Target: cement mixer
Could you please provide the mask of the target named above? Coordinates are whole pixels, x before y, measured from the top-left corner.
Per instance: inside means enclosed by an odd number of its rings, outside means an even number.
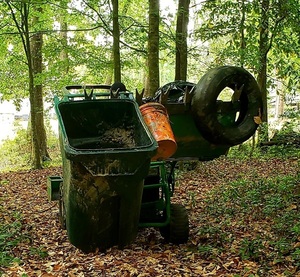
[[[70,242],[84,252],[103,251],[115,245],[122,249],[134,241],[140,228],[154,227],[158,228],[165,241],[178,244],[187,242],[189,235],[189,224],[188,213],[183,205],[170,202],[175,191],[175,170],[177,161],[198,160],[210,160],[225,154],[231,146],[239,144],[251,137],[257,128],[256,118],[261,116],[262,112],[261,94],[256,81],[248,71],[239,67],[225,66],[210,70],[201,78],[198,84],[182,81],[171,82],[158,89],[154,97],[146,98],[141,94],[128,91],[123,87],[100,85],[71,85],[64,88],[64,98],[55,97],[54,102],[59,124],[60,144],[63,166],[63,176],[52,176],[48,178],[48,194],[50,200],[57,200],[59,204],[59,218],[62,228],[66,228]],[[225,88],[232,90],[231,101],[224,101],[217,98]]]

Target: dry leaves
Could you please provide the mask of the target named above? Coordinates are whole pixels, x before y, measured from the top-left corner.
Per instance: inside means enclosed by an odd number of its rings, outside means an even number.
[[[10,220],[15,212],[20,212],[22,216],[22,232],[26,239],[13,249],[13,254],[23,262],[13,264],[8,268],[2,268],[3,276],[39,276],[43,277],[62,276],[123,276],[214,276],[261,276],[259,272],[260,262],[243,260],[238,256],[232,256],[228,250],[218,253],[212,257],[203,255],[198,249],[200,243],[208,237],[198,235],[199,222],[204,206],[204,200],[208,192],[215,186],[220,186],[234,180],[239,176],[255,175],[261,177],[286,173],[297,170],[297,160],[274,160],[257,164],[257,161],[253,160],[246,162],[221,158],[216,160],[198,164],[197,168],[179,175],[173,201],[184,204],[188,209],[190,220],[190,238],[187,244],[178,246],[164,243],[158,231],[153,228],[144,229],[140,231],[134,243],[122,250],[115,247],[108,249],[106,253],[100,253],[84,254],[70,244],[65,231],[60,229],[58,218],[58,206],[56,202],[48,202],[46,185],[48,176],[61,174],[61,169],[56,168],[33,171],[0,174],[0,193],[1,205],[5,208],[6,214],[0,208],[0,217],[3,222]],[[297,276],[296,268],[288,268],[283,264],[275,264],[269,267],[269,276],[285,276],[284,271],[288,269]]]

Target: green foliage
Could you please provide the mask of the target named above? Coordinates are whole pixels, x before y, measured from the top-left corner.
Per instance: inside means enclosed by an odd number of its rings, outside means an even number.
[[[4,172],[7,171],[15,171],[27,169],[30,169],[31,165],[30,161],[31,155],[31,140],[26,129],[20,128],[17,131],[16,136],[12,139],[8,139],[3,142],[0,146],[0,171]],[[58,138],[56,134],[51,130],[48,121],[46,132],[47,130],[48,144],[48,150],[51,160],[43,162],[43,167],[56,166],[61,165],[61,158]]]
[[[253,149],[252,142],[246,142],[241,145],[235,146],[230,148],[228,155],[228,157],[233,158],[239,157],[239,159],[243,159],[247,160],[249,157],[262,159],[267,160],[271,158],[285,158],[283,159],[292,158],[299,158],[300,156],[300,151],[299,147],[295,147],[295,146],[291,144],[284,145],[286,144],[280,145],[266,146],[262,147],[256,146]]]
[[[36,256],[40,258],[44,258],[48,257],[48,253],[46,249],[40,246],[41,247],[30,247],[29,252],[30,255],[32,256]]]
[[[59,142],[59,138],[57,133],[51,128],[51,125],[49,119],[47,119],[46,122],[46,128],[47,138],[48,152],[51,159],[50,161],[44,161],[43,163],[43,167],[50,167],[57,166],[61,166],[62,163],[61,154]]]
[[[25,129],[18,129],[15,139],[9,139],[4,141],[0,148],[0,171],[7,171],[11,170],[14,171],[24,169],[30,169],[30,162],[31,148],[30,139]]]
[[[300,140],[300,136],[299,119],[298,119],[295,117],[287,121],[286,121],[282,128],[274,134],[273,140],[282,141],[286,141],[286,142],[291,144],[294,141]]]
[[[203,257],[207,258],[210,257],[210,258],[215,257],[215,258],[220,254],[221,250],[221,249],[212,245],[199,245],[198,250],[199,254]]]
[[[299,91],[298,73],[300,65],[299,52],[299,1],[294,0],[288,1],[284,1],[270,0],[269,8],[264,11],[261,1],[231,0],[223,0],[219,1],[203,1],[200,8],[196,11],[200,24],[195,26],[194,34],[196,38],[206,42],[207,55],[205,59],[208,67],[214,67],[218,65],[228,64],[241,65],[249,69],[256,75],[260,67],[259,38],[259,33],[261,26],[262,14],[266,12],[268,23],[267,51],[268,59],[268,88],[284,94],[292,94]],[[278,89],[278,79],[283,85],[283,89]]]
[[[259,238],[251,240],[250,240],[246,238],[242,240],[239,252],[240,255],[243,260],[258,260],[260,256],[261,258],[262,252],[263,248],[264,249],[262,240]]]
[[[4,220],[0,224],[0,277],[2,273],[1,269],[9,266],[13,263],[21,263],[21,257],[17,257],[13,251],[16,246],[21,243],[28,242],[30,238],[23,232],[22,217],[19,213],[14,213],[11,216],[7,210],[6,212],[4,207],[0,206],[0,215]],[[30,247],[28,253],[31,256],[35,256],[42,259],[47,257],[48,253],[44,247],[40,246],[38,247]],[[1,198],[0,201],[4,201]],[[26,274],[21,276],[27,276]]]
[[[19,214],[15,214],[11,221],[6,223],[7,222],[0,223],[0,267],[5,267],[10,265],[11,263],[16,262],[20,263],[20,259],[13,256],[12,249],[24,239],[22,235],[21,229],[22,229],[21,217]],[[4,210],[0,209],[0,214],[4,213]],[[1,274],[1,269],[0,271],[0,276]]]
[[[265,159],[276,158],[300,158],[300,137],[299,122],[298,113],[295,114],[297,115],[293,114],[292,119],[289,119],[280,130],[276,131],[273,137],[270,142],[275,141],[274,145],[268,145],[266,146],[262,143],[270,141],[267,137],[261,137],[262,144],[253,146],[252,143],[252,139],[249,140],[240,145],[236,146],[230,148],[228,155],[230,157],[238,157],[241,159],[246,159],[250,157],[261,158]],[[270,128],[265,124],[260,125],[260,130],[262,133],[266,133],[265,129]]]
[[[256,181],[250,181],[243,177],[239,178],[235,181],[214,189],[210,192],[205,204],[205,207],[199,230],[199,236],[207,238],[203,241],[200,252],[216,245],[233,245],[230,251],[237,252],[242,259],[256,261],[262,259],[275,262],[283,262],[287,259],[293,260],[296,264],[300,264],[300,257],[299,253],[298,240],[300,233],[300,213],[298,207],[300,197],[299,184],[300,174],[257,179]]]
[[[36,7],[40,2],[28,2],[29,12],[29,24],[36,15],[41,19],[37,24],[30,24],[30,33],[43,31],[43,73],[35,78],[35,82],[43,85],[45,100],[51,102],[54,94],[61,95],[63,87],[69,84],[84,83],[111,83],[113,79],[112,42],[112,19],[110,2],[102,0],[76,1],[61,0],[56,3],[48,2],[42,4],[43,12],[39,12]],[[189,30],[188,71],[188,79],[196,84],[208,68],[226,64],[243,65],[255,75],[260,67],[258,45],[261,14],[260,2],[256,0],[221,0],[219,1],[203,1],[190,7],[190,22],[193,28]],[[270,0],[270,8],[267,15],[269,20],[268,88],[284,94],[297,95],[299,90],[298,73],[300,69],[299,50],[299,2],[295,0],[286,1]],[[119,2],[119,18],[121,37],[122,80],[130,91],[142,90],[147,75],[146,68],[148,25],[147,1],[137,1],[127,0]],[[23,1],[8,1],[0,5],[3,16],[1,17],[0,74],[1,99],[11,99],[19,107],[21,100],[28,97],[28,70],[21,38],[8,8],[7,2],[13,5],[17,13]],[[160,28],[160,78],[161,84],[174,80],[176,10],[161,11]],[[270,147],[262,152],[259,148],[252,149],[249,143],[245,148],[245,155],[258,156],[262,153],[273,156],[278,154],[282,157],[288,154],[283,146]],[[23,140],[25,157],[19,157],[21,167],[26,167],[31,151]],[[4,148],[5,156],[19,154],[18,145],[8,146],[9,142]],[[292,109],[288,116],[296,116]],[[8,166],[15,164],[8,158]],[[282,85],[278,89],[278,80]]]

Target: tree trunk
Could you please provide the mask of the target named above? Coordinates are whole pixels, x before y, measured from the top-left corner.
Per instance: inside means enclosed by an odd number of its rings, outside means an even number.
[[[241,0],[242,8],[242,15],[240,25],[240,64],[242,68],[244,66],[245,54],[246,47],[245,34],[245,16],[246,12],[245,5],[245,0]]]
[[[114,54],[112,50],[110,55],[111,55],[109,63],[107,66],[106,72],[107,70],[106,76],[106,80],[105,78],[104,84],[111,85],[113,81],[114,71]]]
[[[59,36],[61,40],[62,49],[60,53],[59,58],[63,63],[63,67],[62,69],[63,73],[67,75],[69,72],[70,66],[70,62],[68,50],[68,32],[65,30],[68,30],[68,23],[66,22],[65,13],[64,11],[68,9],[68,6],[65,0],[59,0],[59,6],[63,9],[58,9],[58,15],[61,31],[59,32]]]
[[[25,2],[21,2],[17,9],[7,0],[7,4],[11,13],[13,20],[18,30],[23,46],[26,57],[28,68],[28,77],[30,108],[30,122],[32,146],[32,164],[33,168],[38,169],[42,168],[42,156],[49,157],[46,145],[46,134],[44,125],[42,87],[38,80],[37,75],[42,72],[42,34],[38,33],[33,34],[32,38],[30,41],[29,18],[29,12],[31,7],[33,7],[35,15],[32,22],[34,26],[40,23],[38,14],[42,12],[42,6],[30,6],[30,3]],[[20,16],[17,16],[17,12],[19,12]]]
[[[50,157],[47,148],[47,137],[45,128],[44,123],[44,113],[43,94],[42,83],[36,80],[43,71],[42,57],[42,53],[43,37],[42,33],[37,33],[32,36],[31,40],[32,62],[32,68],[35,80],[33,88],[34,98],[34,111],[36,114],[36,129],[38,130],[37,137],[40,157],[41,161],[50,159]]]
[[[120,34],[118,18],[118,13],[119,7],[118,0],[112,0],[113,10],[113,42],[114,70],[114,82],[121,82],[121,71],[120,52]]]
[[[267,56],[269,49],[269,44],[268,46],[269,41],[268,37],[269,33],[268,30],[269,26],[268,17],[269,4],[269,0],[261,0],[261,21],[260,25],[259,48],[259,63],[258,76],[257,81],[261,91],[262,97],[263,110],[262,117],[262,121],[266,123],[264,128],[260,128],[259,131],[258,142],[268,140],[268,118],[267,95]]]
[[[149,0],[149,25],[148,48],[148,75],[149,75],[147,88],[149,88],[145,93],[146,96],[153,96],[158,88],[160,83],[159,76],[159,18],[160,20],[159,11],[159,0]]]
[[[33,168],[38,169],[42,168],[40,153],[37,121],[36,102],[34,84],[34,80],[33,61],[31,47],[28,20],[29,22],[29,8],[26,3],[22,3],[23,15],[23,21],[25,30],[24,37],[24,49],[26,54],[28,65],[29,87],[30,111],[30,124],[31,128],[32,150],[33,155],[32,160],[32,164]]]
[[[67,50],[68,44],[67,32],[65,31],[61,32],[60,31],[60,35],[62,42],[63,47],[61,52],[60,53],[60,57],[59,55],[60,60],[64,62],[64,66],[63,70],[65,74],[68,74],[69,72],[69,63],[70,65],[69,59],[69,55]],[[65,22],[64,21],[63,17],[61,17],[61,21],[60,23],[62,30],[67,30],[68,26],[69,25]]]
[[[259,48],[259,61],[258,80],[258,84],[261,90],[262,95],[263,107],[263,112],[262,121],[267,123],[268,122],[267,99],[267,57],[269,44],[268,37],[268,30],[269,24],[268,20],[269,0],[262,0],[261,3],[261,23],[260,27]]]
[[[284,96],[283,92],[279,90],[280,91],[278,95],[276,95],[275,110],[275,116],[274,116],[276,120],[282,120],[282,116],[284,112]]]
[[[187,77],[187,38],[188,30],[189,12],[189,8],[190,0],[179,0],[178,5],[177,17],[176,38],[176,55],[175,76],[175,80],[182,80],[186,81]]]

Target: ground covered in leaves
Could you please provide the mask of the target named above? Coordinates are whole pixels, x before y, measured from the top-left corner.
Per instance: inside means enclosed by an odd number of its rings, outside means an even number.
[[[152,228],[140,230],[135,242],[121,251],[116,247],[111,248],[105,253],[84,254],[70,244],[65,231],[61,229],[58,219],[58,206],[56,202],[50,202],[47,197],[47,176],[62,174],[60,168],[51,168],[42,170],[0,174],[0,226],[7,228],[6,233],[0,232],[3,238],[6,234],[5,242],[0,240],[0,248],[15,258],[12,263],[0,267],[0,276],[94,276],[299,276],[300,254],[300,206],[299,165],[297,159],[243,160],[220,158],[210,162],[198,162],[194,168],[188,168],[178,173],[175,192],[172,202],[184,204],[188,211],[190,222],[190,237],[188,243],[181,245],[166,244],[158,231]],[[2,266],[5,258],[2,252]]]

